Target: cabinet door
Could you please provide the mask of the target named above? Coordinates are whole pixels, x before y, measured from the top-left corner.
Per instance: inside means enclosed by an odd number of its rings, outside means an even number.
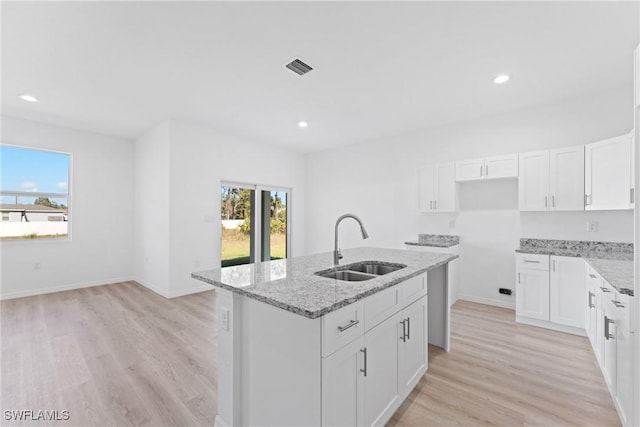
[[[629,209],[631,194],[631,163],[630,159],[631,153],[631,135],[625,135],[618,137],[585,145],[585,180],[586,210],[614,210]]]
[[[455,179],[455,171],[454,162],[435,165],[435,201],[434,210],[438,212],[454,212],[456,208]]]
[[[597,275],[592,271],[590,266],[585,263],[585,283],[587,295],[586,298],[586,310],[585,323],[587,330],[587,334],[596,357],[599,358],[598,350],[596,345],[597,323]]]
[[[426,371],[428,362],[427,347],[427,306],[425,297],[415,302],[403,310],[401,319],[400,350],[399,355],[400,359],[399,366],[399,372],[400,388],[403,400],[409,394]]]
[[[578,146],[552,150],[550,152],[550,195],[551,199],[549,205],[552,210],[584,210],[584,146]]]
[[[550,283],[550,321],[556,323],[579,328],[585,328],[584,318],[585,320],[584,297],[585,292],[584,261],[580,258],[553,256],[551,256]]]
[[[364,419],[364,375],[361,371],[364,367],[364,352],[364,337],[360,337],[354,341],[333,354],[322,361],[322,422],[324,426],[362,426]]]
[[[616,395],[618,402],[622,424],[623,426],[632,425],[633,407],[633,400],[634,396],[633,389],[633,352],[632,337],[626,325],[618,323],[616,326]]]
[[[544,270],[532,270],[522,269],[517,272],[516,297],[516,314],[519,316],[524,316],[536,319],[545,320],[549,320],[549,272]]]
[[[419,209],[424,212],[429,212],[433,210],[433,203],[435,199],[435,195],[434,191],[435,185],[435,180],[434,165],[429,165],[420,169],[419,174]]]
[[[364,382],[364,420],[366,426],[373,426],[384,425],[400,404],[400,395],[398,375],[400,325],[401,313],[399,312],[369,331],[365,335],[366,362]]]
[[[613,311],[610,302],[603,300],[604,316],[603,320],[604,338],[604,368],[603,373],[610,390],[615,394],[616,388],[617,373],[616,370],[617,357],[616,352],[616,326]]]
[[[484,177],[484,170],[485,166],[484,159],[473,159],[471,160],[467,160],[459,161],[455,163],[455,180],[460,181],[479,180]]]
[[[540,151],[520,154],[519,159],[519,209],[522,211],[543,211],[547,209],[549,203],[548,199],[549,181],[549,151]]]
[[[485,158],[485,172],[484,177],[489,179],[510,178],[518,178],[518,154],[491,157]]]

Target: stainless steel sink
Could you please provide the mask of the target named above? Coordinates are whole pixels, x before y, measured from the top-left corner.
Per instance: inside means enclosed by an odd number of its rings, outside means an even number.
[[[385,264],[365,262],[366,263],[360,263],[349,266],[349,270],[371,274],[378,275],[384,275],[401,269],[407,266],[400,264]]]
[[[363,274],[358,272],[341,270],[342,271],[335,271],[323,273],[322,274],[318,273],[317,274],[327,278],[331,278],[339,280],[348,281],[363,281],[372,279],[377,277],[373,275]]]
[[[317,272],[314,274],[324,277],[338,280],[349,281],[363,281],[372,279],[401,269],[406,267],[407,265],[391,263],[385,263],[377,261],[364,261]]]

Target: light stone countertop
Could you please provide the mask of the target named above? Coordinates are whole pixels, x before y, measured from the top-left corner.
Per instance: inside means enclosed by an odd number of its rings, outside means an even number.
[[[309,318],[316,318],[350,304],[358,300],[445,264],[459,256],[450,254],[441,254],[394,249],[368,248],[355,248],[342,250],[344,258],[339,262],[342,267],[356,262],[369,261],[404,264],[408,267],[366,281],[350,282],[327,278],[315,275],[316,272],[333,268],[333,253],[329,252],[312,255],[216,269],[192,273],[192,278],[220,287]]]
[[[633,244],[627,243],[588,241],[559,240],[547,239],[520,239],[520,248],[515,251],[521,253],[576,257],[584,258],[597,272],[619,292],[633,296],[634,281],[633,272]]]
[[[417,241],[408,241],[404,244],[415,246],[436,247],[450,247],[455,246],[460,244],[460,240],[459,236],[455,235],[445,235],[423,234],[419,234]]]
[[[585,258],[585,261],[592,267],[612,286],[619,292],[625,294],[632,296],[634,296],[633,290],[634,286],[633,261],[604,259]]]

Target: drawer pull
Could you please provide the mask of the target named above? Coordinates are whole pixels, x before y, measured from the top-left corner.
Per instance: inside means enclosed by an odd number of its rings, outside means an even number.
[[[400,322],[402,325],[402,336],[399,338],[404,342],[406,342],[407,333],[406,332],[406,319],[404,319]]]
[[[611,300],[612,303],[618,308],[623,308],[626,306],[620,302],[616,300]]]
[[[592,302],[592,299],[595,294],[589,291],[588,294],[588,307],[591,308],[595,308],[595,306]]]
[[[596,275],[592,274],[593,273],[589,273],[589,277],[593,279],[596,279]]]
[[[604,293],[608,293],[611,291],[608,288],[604,287],[600,287],[601,291]]]
[[[533,260],[529,260],[525,259],[524,262],[529,263],[539,263],[537,264],[541,263],[541,261]]]
[[[410,317],[409,317],[406,319],[407,323],[407,339],[410,340]]]
[[[359,323],[359,320],[351,320],[347,325],[343,326],[338,326],[338,330],[341,332],[343,332],[356,325]]]

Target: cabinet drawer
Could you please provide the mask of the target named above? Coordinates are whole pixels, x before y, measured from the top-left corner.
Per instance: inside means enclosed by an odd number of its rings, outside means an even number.
[[[322,356],[326,357],[355,339],[363,335],[364,331],[364,302],[361,300],[330,313],[322,317]]]
[[[365,331],[368,331],[401,309],[401,285],[396,285],[372,295],[364,299]]]
[[[519,253],[517,256],[517,269],[543,270],[548,271],[549,269],[549,255],[534,254],[530,254]]]
[[[422,275],[409,279],[402,283],[401,284],[402,307],[405,307],[418,299],[423,296],[427,294],[427,274],[422,274]]]

